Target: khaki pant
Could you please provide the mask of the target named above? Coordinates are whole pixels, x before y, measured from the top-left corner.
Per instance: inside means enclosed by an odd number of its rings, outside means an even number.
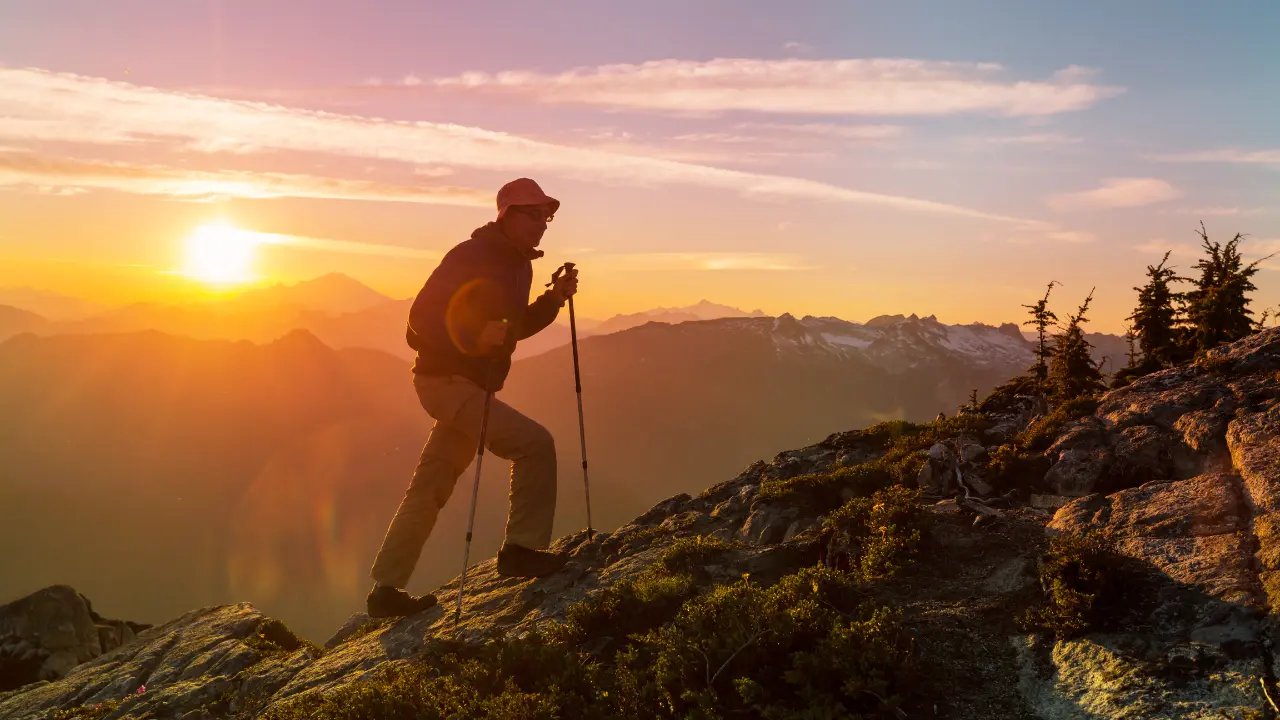
[[[439,512],[449,498],[459,477],[476,456],[486,393],[479,387],[461,376],[441,377],[416,374],[413,383],[422,407],[436,420],[404,497],[392,521],[370,572],[375,583],[404,589],[436,521]],[[495,398],[491,400],[485,447],[497,456],[511,461],[510,507],[505,541],[533,549],[545,549],[550,543],[557,495],[555,446],[551,434],[540,425]]]

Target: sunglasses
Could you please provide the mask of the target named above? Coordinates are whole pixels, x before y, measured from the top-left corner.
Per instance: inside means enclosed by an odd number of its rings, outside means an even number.
[[[511,206],[510,211],[519,213],[535,221],[540,220],[549,223],[554,219],[554,214],[547,214],[543,208],[538,206]]]

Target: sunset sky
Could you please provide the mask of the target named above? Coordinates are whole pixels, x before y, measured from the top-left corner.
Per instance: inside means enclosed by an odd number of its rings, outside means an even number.
[[[860,322],[879,314],[933,314],[948,323],[1016,321],[1052,278],[1061,316],[1097,286],[1091,330],[1119,332],[1146,267],[1168,249],[1183,272],[1194,262],[1201,219],[1216,240],[1247,232],[1246,259],[1280,249],[1280,3],[1098,2],[883,3],[698,1],[491,3],[222,0],[0,0],[0,286],[33,286],[109,303],[198,299],[212,281],[294,282],[339,270],[395,298],[414,294],[443,252],[492,217],[494,192],[506,180],[529,175],[562,202],[534,271],[547,276],[566,259],[582,266],[578,313],[593,317],[707,300],[773,313],[828,315]],[[1280,256],[1256,277],[1255,312],[1280,304]]]

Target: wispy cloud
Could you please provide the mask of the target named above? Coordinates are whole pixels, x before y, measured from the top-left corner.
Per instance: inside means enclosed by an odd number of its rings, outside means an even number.
[[[406,247],[372,243],[350,241],[285,234],[266,233],[253,231],[242,231],[259,243],[330,252],[423,259],[438,259],[443,254],[437,251]]]
[[[1047,202],[1052,209],[1062,211],[1085,209],[1138,207],[1167,201],[1181,197],[1184,193],[1167,182],[1156,178],[1108,178],[1103,180],[1101,186],[1095,189],[1052,196]]]
[[[760,130],[837,139],[856,142],[882,141],[900,138],[905,132],[905,128],[899,125],[880,124],[872,125],[846,125],[830,123],[801,123],[795,124],[773,123],[740,123],[734,127],[744,130]]]
[[[0,116],[40,124],[45,139],[108,143],[160,138],[185,149],[203,152],[292,151],[405,162],[416,165],[460,167],[522,174],[536,172],[585,181],[633,185],[689,185],[733,191],[752,198],[792,199],[877,206],[908,212],[937,214],[1014,224],[1030,228],[1056,229],[1047,223],[942,202],[852,189],[807,179],[734,170],[656,158],[634,156],[536,141],[504,133],[453,124],[386,120],[166,91],[102,79],[30,69],[0,69]],[[24,142],[24,136],[5,137],[0,131],[0,141]]]
[[[1049,146],[1082,143],[1082,138],[1054,132],[1034,133],[1017,135],[980,138],[980,143],[999,145],[1030,145]]]
[[[1169,162],[1198,163],[1219,163],[1280,165],[1280,149],[1248,150],[1233,148],[1222,149],[1175,154],[1156,155],[1153,159]]]
[[[977,112],[1011,116],[1042,116],[1084,109],[1123,92],[1121,87],[1094,84],[1092,71],[1072,65],[1043,80],[1016,80],[1004,78],[1004,68],[995,63],[947,62],[911,59],[776,60],[724,58],[707,61],[667,60],[577,68],[556,75],[529,71],[471,72],[432,81],[437,87],[519,93],[542,102],[662,111],[715,113],[733,111],[811,115],[930,116]]]
[[[491,194],[468,188],[402,186],[369,181],[289,174],[236,171],[197,171],[167,167],[49,157],[30,152],[0,151],[0,186],[28,186],[46,192],[77,193],[93,188],[187,200],[206,200],[229,197],[259,199],[291,197],[477,206],[491,205]]]
[[[1190,259],[1198,256],[1199,252],[1196,245],[1190,242],[1176,243],[1163,238],[1155,238],[1133,246],[1133,250],[1152,256],[1158,260],[1165,252],[1169,252],[1172,258]]]
[[[623,253],[603,255],[592,262],[598,265],[608,265],[611,269],[652,271],[671,270],[742,270],[765,271],[789,271],[810,270],[818,267],[796,254],[743,252],[739,253],[707,252],[656,252],[652,253]]]
[[[1199,217],[1256,216],[1266,213],[1266,208],[1249,208],[1217,206],[1194,208],[1181,208],[1171,211],[1172,214]]]
[[[1203,250],[1200,241],[1191,241],[1175,242],[1160,237],[1133,246],[1134,250],[1154,257],[1153,264],[1166,252],[1170,253],[1171,258],[1182,261],[1182,267],[1188,267],[1197,259],[1203,256]],[[1280,270],[1280,238],[1261,239],[1248,238],[1239,246],[1247,262],[1249,258],[1265,258],[1258,267],[1269,270]]]

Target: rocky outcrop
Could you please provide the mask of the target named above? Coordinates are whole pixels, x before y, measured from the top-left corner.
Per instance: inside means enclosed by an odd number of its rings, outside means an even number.
[[[106,619],[94,612],[88,599],[67,585],[55,585],[0,607],[0,691],[10,690],[32,682],[55,680],[66,676],[75,666],[115,649],[133,639],[138,631],[149,626],[123,621]]]
[[[984,468],[1000,435],[944,437],[921,449],[919,485],[935,496],[926,501],[931,522],[916,566],[868,589],[868,600],[901,610],[917,657],[909,717],[994,718],[1269,718],[1268,691],[1275,696],[1273,615],[1280,579],[1280,342],[1277,329],[1217,350],[1202,364],[1159,373],[1106,396],[1094,415],[1067,426],[1049,449],[1051,493],[1032,493],[1029,507],[985,491]],[[860,433],[840,433],[810,447],[780,454],[696,495],[672,496],[616,531],[568,535],[553,546],[572,557],[561,573],[534,581],[503,578],[488,559],[470,570],[461,622],[454,624],[457,580],[437,589],[441,606],[405,619],[373,621],[355,614],[322,649],[300,642],[247,604],[205,608],[189,613],[71,669],[67,676],[0,694],[0,720],[46,719],[56,710],[113,701],[103,718],[249,718],[308,694],[333,692],[394,664],[410,663],[438,638],[480,643],[497,631],[515,634],[563,620],[570,606],[653,567],[664,551],[681,538],[713,535],[733,544],[698,571],[711,585],[737,582],[745,576],[764,586],[827,557],[819,503],[763,501],[762,487],[875,459],[877,451]],[[1143,573],[1132,604],[1113,625],[1063,641],[1026,631],[1015,619],[1042,600],[1035,573],[1049,534],[1080,533],[1104,536]],[[991,421],[1015,433],[1034,417],[1028,406]],[[1045,477],[1026,481],[1043,488]]]
[[[1069,424],[1046,454],[1052,462],[1044,481],[1053,493],[1079,497],[1095,492],[1112,492],[1154,481],[1184,479],[1206,472],[1237,467],[1249,472],[1231,443],[1257,444],[1256,438],[1274,432],[1275,403],[1280,395],[1276,374],[1280,364],[1280,338],[1273,329],[1212,351],[1199,363],[1142,377],[1131,385],[1109,393],[1094,414]]]

